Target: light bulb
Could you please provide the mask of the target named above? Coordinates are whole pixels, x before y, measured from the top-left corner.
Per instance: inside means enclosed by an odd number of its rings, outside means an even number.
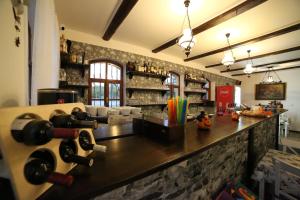
[[[192,48],[195,44],[196,40],[193,36],[192,34],[192,30],[189,28],[187,28],[183,30],[183,34],[178,41],[179,46],[185,49],[188,47]]]
[[[269,81],[269,83],[274,81],[273,77],[272,76],[268,76],[267,81],[268,83]]]
[[[235,61],[231,53],[232,52],[226,52],[223,59],[222,60],[222,64],[226,66],[228,66],[234,64]]]
[[[251,73],[254,71],[254,68],[253,68],[251,63],[247,63],[249,64],[246,64],[246,66],[244,70],[244,73],[250,74]]]

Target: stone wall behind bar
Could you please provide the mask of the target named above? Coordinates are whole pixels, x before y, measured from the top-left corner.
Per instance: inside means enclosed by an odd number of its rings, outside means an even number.
[[[201,76],[203,74],[205,78],[211,81],[216,82],[216,86],[229,84],[230,85],[236,85],[236,80],[204,71],[189,67],[145,56],[113,49],[79,42],[75,41],[72,41],[71,54],[80,54],[82,55],[85,51],[85,59],[89,60],[100,59],[109,59],[118,62],[123,65],[124,69],[127,62],[129,61],[133,62],[137,61],[137,63],[142,64],[145,62],[153,63],[153,66],[162,67],[167,71],[173,71],[178,73],[183,79],[185,72],[187,72],[197,76]],[[137,87],[138,86],[142,87],[144,85],[148,87],[152,87],[161,86],[161,81],[158,79],[144,77],[134,76],[131,80],[126,76],[125,86]],[[161,96],[159,92],[156,92],[154,96],[148,92],[138,91],[135,95],[143,96],[143,102],[153,102],[165,101],[165,98]],[[86,72],[84,78],[81,77],[79,73],[72,73],[72,80],[79,80],[84,79],[81,83],[87,83],[88,74]],[[143,109],[145,112],[152,111],[156,112],[160,110],[159,106],[147,108],[145,106]],[[82,100],[82,101],[87,102],[87,92]],[[195,107],[191,110],[197,112],[199,108]],[[127,93],[126,97],[126,101],[130,101]],[[141,101],[140,99],[136,98],[137,101]],[[179,86],[184,88],[184,85]],[[134,100],[135,97],[130,98]]]

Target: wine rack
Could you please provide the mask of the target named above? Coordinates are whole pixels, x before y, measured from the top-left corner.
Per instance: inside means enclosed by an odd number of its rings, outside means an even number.
[[[3,158],[2,158],[8,170],[8,176],[10,180],[15,194],[15,198],[22,200],[35,199],[47,190],[53,184],[47,183],[37,185],[30,183],[26,178],[24,174],[24,168],[29,157],[37,150],[46,150],[53,155],[55,162],[55,171],[59,173],[66,174],[73,168],[77,165],[76,164],[64,162],[60,156],[59,149],[61,142],[64,140],[55,138],[43,145],[30,146],[17,142],[13,137],[11,131],[11,126],[15,119],[21,116],[25,113],[30,113],[35,115],[44,120],[49,120],[49,118],[54,111],[60,110],[68,114],[71,114],[73,108],[77,107],[84,111],[86,110],[82,103],[73,103],[71,104],[59,104],[25,107],[4,108],[0,110],[0,115],[2,119],[0,121],[0,146]],[[84,150],[79,143],[79,137],[73,140],[77,150],[77,155],[87,157],[93,150]],[[81,129],[78,131],[85,131],[90,134],[91,142],[95,145],[95,141],[91,129]],[[76,181],[76,177],[74,177],[74,181]]]

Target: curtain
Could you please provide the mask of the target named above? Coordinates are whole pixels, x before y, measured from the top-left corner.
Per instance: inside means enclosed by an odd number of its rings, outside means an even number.
[[[29,4],[30,8],[31,6],[35,9],[28,9],[32,11],[30,14],[33,22],[31,27],[32,31],[32,80],[31,97],[31,101],[32,105],[37,105],[37,90],[43,88],[58,88],[59,66],[59,31],[58,22],[55,10],[54,0],[31,0]]]

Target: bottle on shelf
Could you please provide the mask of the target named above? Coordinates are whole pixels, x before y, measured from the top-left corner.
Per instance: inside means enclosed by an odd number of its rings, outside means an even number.
[[[103,145],[93,144],[92,143],[92,139],[89,132],[84,130],[80,132],[79,137],[79,143],[82,149],[87,151],[90,150],[102,152],[106,152],[107,148],[107,147]]]
[[[12,125],[11,132],[13,137],[17,142],[21,142],[27,145],[42,145],[47,143],[53,138],[59,138],[74,139],[78,137],[79,133],[78,129],[56,128],[52,125],[52,123],[46,120],[43,120],[31,118],[21,118],[15,120]]]
[[[66,186],[70,186],[73,182],[74,179],[73,176],[60,173],[54,171],[55,169],[55,163],[54,159],[51,154],[47,151],[43,150],[44,151],[38,150],[33,153],[29,158],[24,167],[24,175],[27,181],[32,184],[37,185],[39,185],[47,182],[50,183],[62,185]]]
[[[76,145],[73,140],[68,140],[66,141],[62,141],[59,148],[59,152],[62,159],[64,161],[68,163],[76,163],[82,165],[84,165],[90,167],[93,165],[94,160],[91,158],[89,158],[77,155],[77,152]]]
[[[79,120],[77,119],[72,115],[67,114],[63,112],[55,112],[51,115],[50,120],[53,124],[54,127],[61,128],[91,128],[96,129],[98,125],[96,120],[91,121],[83,120]]]

